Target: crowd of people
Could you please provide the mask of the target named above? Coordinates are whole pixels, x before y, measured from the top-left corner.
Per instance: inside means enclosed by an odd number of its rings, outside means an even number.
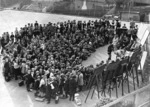
[[[1,39],[2,52],[1,52],[4,57],[4,76],[6,80],[10,80],[11,78],[15,78],[15,80],[19,79],[25,82],[27,91],[35,90],[35,97],[43,97],[47,99],[48,103],[50,103],[52,97],[56,97],[57,95],[61,95],[67,99],[69,95],[69,101],[74,100],[74,95],[77,91],[79,92],[83,90],[83,86],[88,84],[90,77],[94,72],[94,66],[92,65],[86,67],[82,66],[82,61],[86,60],[92,53],[96,51],[96,49],[102,46],[109,44],[108,51],[109,56],[108,60],[111,60],[111,52],[115,50],[121,49],[130,50],[137,38],[136,33],[137,35],[138,26],[132,25],[131,24],[130,29],[127,29],[125,24],[122,28],[119,20],[110,22],[109,20],[104,19],[100,19],[100,20],[84,22],[80,21],[76,22],[76,20],[70,21],[70,20],[63,22],[53,23],[49,22],[48,24],[40,24],[36,21],[35,23],[29,23],[23,27],[19,29],[16,28],[16,30],[10,34],[8,32],[4,32]],[[102,61],[95,67],[98,67],[105,63]]]

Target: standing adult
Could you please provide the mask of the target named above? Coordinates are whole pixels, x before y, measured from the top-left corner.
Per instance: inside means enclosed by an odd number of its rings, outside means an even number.
[[[80,70],[78,76],[78,81],[79,91],[83,91],[82,90],[84,83],[83,76],[83,72],[82,74]]]
[[[111,60],[111,54],[113,50],[114,46],[113,48],[113,44],[110,44],[108,47],[108,51],[107,49],[108,53],[108,57],[109,56],[108,60]]]
[[[69,100],[72,101],[70,100],[74,101],[74,96],[76,92],[77,84],[76,80],[76,76],[72,75],[69,82],[69,92],[70,96]]]
[[[66,75],[65,82],[64,80],[64,85],[65,97],[68,98],[69,92],[69,75]]]
[[[39,84],[40,91],[40,95],[42,98],[45,94],[46,89],[45,85],[46,87],[46,82],[45,77],[46,76],[42,75],[42,79],[40,81],[40,86]]]
[[[46,78],[46,98],[48,102],[46,103],[49,104],[51,100],[52,90],[51,83],[52,85],[51,80],[49,77],[47,80]]]
[[[15,80],[18,80],[18,76],[21,76],[21,70],[19,65],[19,61],[18,56],[14,62],[14,67],[13,71],[15,76]]]
[[[26,88],[28,92],[32,90],[30,90],[30,86],[32,79],[31,70],[28,70],[28,74],[25,76],[26,80]]]
[[[3,71],[5,80],[8,81],[10,80],[10,69],[9,62],[8,58],[5,58],[4,66]]]

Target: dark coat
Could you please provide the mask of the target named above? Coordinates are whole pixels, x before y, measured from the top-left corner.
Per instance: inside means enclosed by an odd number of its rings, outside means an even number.
[[[64,84],[64,89],[67,93],[69,90],[69,79],[67,79]]]
[[[9,62],[6,62],[4,65],[5,71],[3,72],[8,73],[10,70]]]
[[[58,83],[59,82],[55,81],[52,83],[54,87],[54,90],[53,90],[56,94],[58,91]]]
[[[108,46],[108,51],[107,49],[108,54],[112,54],[111,53],[113,50],[113,45],[112,44]]]
[[[51,98],[52,91],[51,86],[50,84],[47,84],[46,89],[46,98],[49,98],[47,99]]]
[[[34,80],[31,74],[27,74],[25,77],[26,79],[26,83],[29,84],[33,83],[34,81]]]
[[[70,80],[69,83],[69,92],[71,93],[75,93],[76,92],[77,84],[76,80],[74,78]]]
[[[38,90],[39,89],[40,81],[38,80],[36,80],[34,86],[35,90]]]

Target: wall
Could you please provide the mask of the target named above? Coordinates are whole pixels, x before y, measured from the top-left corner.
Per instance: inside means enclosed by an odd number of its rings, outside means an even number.
[[[127,96],[120,98],[113,102],[109,104],[104,106],[105,107],[149,107],[150,103],[150,84],[148,85],[147,86],[136,91],[132,93],[127,95]]]
[[[149,4],[150,4],[150,0],[134,0],[134,2],[138,3]]]
[[[135,13],[134,11],[134,13],[132,12],[128,13],[130,12],[122,12],[121,15],[121,20],[125,20],[129,21],[131,17],[134,21],[140,21],[140,17],[139,13]]]

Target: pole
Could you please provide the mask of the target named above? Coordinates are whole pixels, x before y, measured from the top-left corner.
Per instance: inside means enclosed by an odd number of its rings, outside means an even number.
[[[0,1],[0,8],[2,8],[1,0]]]
[[[131,10],[130,9],[131,6],[129,2],[129,9],[128,20],[129,20]]]
[[[95,76],[93,76],[91,81],[92,82],[88,84],[90,84],[90,88],[86,97],[85,102],[85,104],[87,100],[91,91],[95,78]],[[95,84],[94,83],[94,85],[95,85]]]

